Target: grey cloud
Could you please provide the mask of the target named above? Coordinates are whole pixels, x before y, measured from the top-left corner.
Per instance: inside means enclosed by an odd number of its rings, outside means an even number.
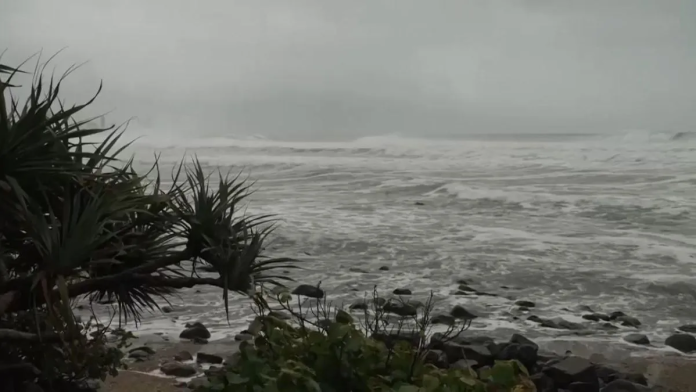
[[[313,139],[346,139],[368,135],[395,133],[418,135],[496,132],[591,132],[620,130],[625,128],[692,130],[696,124],[696,79],[693,74],[696,69],[696,5],[694,1],[614,0],[560,1],[556,0],[340,1],[202,1],[164,0],[105,2],[73,0],[58,3],[45,0],[13,0],[0,4],[0,47],[9,49],[3,60],[17,62],[40,49],[47,55],[67,46],[56,63],[64,68],[70,63],[90,61],[72,76],[68,88],[70,98],[85,99],[103,78],[106,88],[94,111],[113,111],[114,120],[136,116],[135,132],[219,135],[254,133],[275,137]]]

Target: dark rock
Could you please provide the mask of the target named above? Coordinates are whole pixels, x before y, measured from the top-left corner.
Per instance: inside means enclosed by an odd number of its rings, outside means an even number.
[[[599,313],[591,313],[593,314],[588,314],[582,315],[583,319],[597,322],[602,321],[610,321],[610,317],[607,315]]]
[[[411,295],[412,293],[410,289],[402,288],[398,288],[393,291],[393,294],[398,295]]]
[[[462,345],[478,345],[489,346],[495,343],[495,341],[493,338],[485,336],[473,336],[466,334],[461,334],[449,336],[446,336],[442,333],[434,333],[431,337],[430,342],[432,347],[441,347],[446,342],[451,342],[456,343]]]
[[[615,311],[617,312],[612,312],[609,316],[612,321],[617,319],[620,317],[626,316],[626,314],[620,311]]]
[[[201,345],[206,344],[208,344],[208,340],[204,338],[201,338],[197,337],[192,340],[192,342],[195,344]]]
[[[618,327],[611,323],[607,322],[601,325],[603,329],[612,330],[620,329]]]
[[[460,291],[469,292],[474,292],[478,291],[474,289],[465,284],[462,284],[458,286],[458,290]]]
[[[679,333],[671,336],[666,339],[665,344],[680,351],[684,353],[690,353],[696,351],[696,339],[693,335],[687,334]]]
[[[139,352],[143,352],[147,354],[147,355],[151,355],[155,354],[155,349],[154,351],[151,347],[145,346],[142,346],[128,350],[129,353]]]
[[[537,318],[541,321],[532,320],[540,323],[542,327],[550,328],[555,329],[562,329],[578,331],[586,328],[581,324],[576,323],[568,321],[567,320],[558,318],[554,319],[545,319]]]
[[[451,316],[457,319],[466,320],[472,320],[478,317],[478,316],[470,312],[463,307],[459,305],[455,305],[450,312]]]
[[[446,314],[439,314],[432,317],[431,322],[433,324],[440,324],[444,325],[451,326],[455,324],[455,320],[454,317]]]
[[[475,360],[478,364],[485,365],[492,364],[494,358],[490,351],[486,346],[480,345],[465,345],[450,341],[443,343],[442,350],[446,355],[449,363],[454,363],[462,359]]]
[[[129,358],[135,359],[138,361],[142,361],[148,358],[152,355],[156,353],[155,352],[152,348],[145,346],[141,346],[143,347],[140,347],[129,350],[128,355]]]
[[[174,310],[169,306],[163,306],[162,308],[161,306],[161,311],[166,314],[169,313],[170,313]]]
[[[640,326],[641,322],[637,319],[633,317],[624,315],[616,318],[615,321],[619,322],[624,326],[634,327],[636,328]]]
[[[594,311],[590,306],[584,305],[580,305],[576,308],[580,311],[585,312],[594,313]]]
[[[398,342],[405,342],[409,344],[414,347],[418,347],[420,344],[420,333],[417,331],[398,331],[400,332],[382,333],[376,333],[372,335],[373,339],[383,342],[388,348],[392,348]]]
[[[426,205],[422,202],[415,202],[414,205],[419,206],[423,206]]]
[[[223,358],[217,355],[209,354],[201,352],[198,352],[196,356],[196,362],[201,363],[220,364],[223,362]]]
[[[291,319],[291,317],[287,312],[279,311],[270,311],[268,315],[268,316],[276,318],[280,320],[287,320]]]
[[[566,387],[575,382],[589,383],[599,388],[599,383],[597,373],[595,367],[587,360],[579,357],[569,356],[550,366],[542,371],[553,380],[555,385],[562,388]]]
[[[479,363],[477,361],[469,359],[461,359],[450,365],[449,367],[453,369],[466,369],[470,368],[473,369],[477,367],[478,367]]]
[[[196,269],[205,272],[217,272],[217,269],[213,266],[209,264],[204,264],[206,265],[203,265],[196,267]]]
[[[518,310],[524,312],[530,311],[530,308],[524,307],[519,307]]]
[[[166,363],[161,366],[160,370],[166,375],[178,377],[189,377],[195,375],[197,372],[196,368],[190,365],[173,362],[169,362],[171,363]]]
[[[647,392],[650,390],[645,386],[633,383],[629,381],[621,379],[617,379],[609,383],[601,389],[601,392]]]
[[[404,317],[415,316],[417,315],[417,311],[416,307],[410,305],[402,302],[389,301],[383,306],[383,310],[386,312],[395,314]]]
[[[226,374],[226,370],[224,367],[220,366],[210,366],[206,371],[205,369],[204,374],[209,377],[216,377],[225,376]]]
[[[324,291],[318,287],[306,284],[302,284],[295,288],[292,292],[293,295],[305,296],[311,298],[320,299],[324,297]]]
[[[469,284],[468,281],[462,278],[457,278],[456,280],[455,278],[455,283],[459,284],[463,284],[465,285]]]
[[[677,328],[677,329],[683,332],[692,333],[696,333],[696,325],[683,325]]]
[[[350,273],[351,272],[360,273],[370,273],[367,270],[356,267],[353,267],[349,268]]]
[[[193,357],[191,353],[187,351],[182,351],[174,355],[174,359],[177,361],[186,361],[193,360]]]
[[[638,345],[647,345],[651,344],[649,339],[646,335],[642,334],[631,334],[624,336],[623,340],[624,339],[627,342]]]
[[[211,385],[209,381],[207,376],[201,376],[203,377],[198,377],[191,379],[187,384],[186,382],[186,387],[192,390],[196,390],[200,388],[207,388]]]
[[[529,371],[533,371],[538,359],[538,347],[527,344],[509,343],[504,346],[497,356],[497,359],[504,360],[517,360],[525,366]]]
[[[575,382],[568,385],[567,390],[570,392],[599,392],[599,387],[598,383],[580,382]]]
[[[211,335],[207,328],[200,322],[198,322],[191,324],[186,324],[186,330],[182,331],[179,337],[183,339],[190,339],[192,340],[197,338],[200,339],[210,339]]]
[[[537,392],[553,392],[557,391],[554,382],[550,377],[543,373],[539,373],[531,375],[530,379],[534,384],[536,388]]]
[[[457,291],[453,293],[453,295],[460,296],[465,296],[474,295],[475,293],[476,292],[461,291]]]
[[[368,303],[363,300],[359,300],[355,302],[354,302],[349,306],[349,310],[367,310],[369,306],[368,307]]]
[[[510,339],[510,343],[524,344],[533,346],[538,352],[538,345],[533,341],[520,334],[516,333],[512,335]]]
[[[520,300],[515,302],[515,305],[522,307],[530,308],[534,308],[536,305],[535,303],[530,301],[524,300]]]
[[[246,333],[242,333],[235,335],[234,339],[236,340],[234,341],[250,341],[254,339],[254,336],[250,334]]]
[[[542,323],[543,319],[536,315],[532,315],[528,317],[527,320],[538,323]]]
[[[448,368],[448,360],[446,355],[443,351],[439,350],[428,350],[425,354],[424,358],[424,362],[427,363],[432,364],[439,368]]]
[[[389,271],[390,269],[390,267],[386,266],[382,266],[378,269],[381,271]]]

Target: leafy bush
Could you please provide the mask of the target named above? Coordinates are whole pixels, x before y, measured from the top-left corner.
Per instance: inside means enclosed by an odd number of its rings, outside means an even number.
[[[374,295],[371,309],[366,309],[358,322],[350,313],[340,309],[332,311],[325,301],[314,301],[313,321],[307,313],[290,306],[290,294],[281,292],[276,299],[282,309],[293,314],[289,321],[282,320],[273,313],[264,312],[268,307],[265,298],[257,297],[260,313],[250,328],[257,324],[259,330],[253,341],[245,341],[226,366],[225,371],[210,376],[210,386],[198,387],[200,392],[240,391],[257,392],[356,392],[379,391],[414,392],[531,392],[536,390],[534,384],[529,380],[527,371],[518,361],[497,361],[493,367],[479,369],[478,373],[470,368],[441,368],[426,346],[426,335],[432,325],[429,318],[432,307],[432,296],[419,314],[411,317],[399,317],[390,322],[384,310],[392,300],[399,303],[400,299],[380,300]],[[447,337],[461,333],[467,325],[461,327],[450,326],[442,336]],[[416,329],[403,330],[408,325]]]
[[[0,229],[0,377],[3,392],[21,391],[36,384],[49,391],[76,391],[89,378],[104,378],[107,373],[115,373],[121,359],[118,345],[111,342],[110,321],[105,328],[82,322],[73,313],[76,299],[86,300],[88,306],[97,301],[114,301],[119,322],[139,321],[142,311],[158,309],[156,298],[165,298],[182,288],[204,285],[219,286],[227,308],[230,291],[248,294],[259,283],[276,284],[284,276],[272,276],[274,268],[295,268],[294,260],[286,258],[269,258],[263,255],[264,243],[273,228],[271,216],[247,216],[240,214],[250,186],[238,177],[219,176],[212,181],[196,159],[190,166],[179,164],[165,190],[157,164],[145,175],[136,174],[131,160],[119,160],[126,146],[117,147],[123,131],[116,127],[94,128],[92,119],[78,119],[90,102],[67,108],[59,98],[62,79],[44,82],[40,66],[25,102],[20,104],[11,92],[11,80],[22,71],[0,64]],[[216,271],[217,277],[201,277],[195,271],[204,265]]]

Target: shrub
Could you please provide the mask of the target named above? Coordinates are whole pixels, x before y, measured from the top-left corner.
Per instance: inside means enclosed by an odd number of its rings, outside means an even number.
[[[374,295],[371,309],[365,309],[358,322],[349,312],[342,309],[334,310],[326,302],[314,301],[312,315],[290,306],[290,294],[281,292],[275,299],[281,308],[293,314],[289,322],[264,311],[269,308],[261,293],[257,298],[260,312],[254,323],[260,328],[255,338],[240,345],[240,351],[231,358],[223,372],[218,372],[209,378],[209,385],[197,388],[199,392],[241,391],[298,392],[356,392],[379,391],[414,392],[501,392],[505,391],[526,392],[536,391],[534,384],[529,380],[527,371],[518,361],[497,361],[493,367],[479,369],[478,373],[470,368],[453,369],[440,365],[431,357],[426,341],[431,325],[429,315],[432,310],[432,296],[415,316],[395,318],[391,323],[385,309],[387,304],[400,299],[381,301]],[[441,337],[446,338],[461,334],[467,325],[465,321],[461,326],[451,325]]]
[[[89,378],[104,378],[107,373],[115,373],[121,357],[118,345],[108,343],[112,329],[81,322],[73,313],[76,299],[92,302],[106,300],[115,302],[119,322],[138,321],[142,312],[158,309],[156,298],[166,298],[180,289],[202,284],[219,287],[227,308],[230,292],[249,293],[258,283],[277,284],[281,276],[272,276],[274,268],[294,268],[293,259],[263,256],[264,243],[273,228],[271,216],[246,216],[240,212],[251,186],[238,177],[219,176],[211,181],[198,161],[177,166],[167,190],[162,184],[158,166],[154,165],[148,177],[135,172],[131,160],[119,160],[125,147],[117,147],[123,131],[116,127],[102,128],[90,126],[94,119],[78,119],[90,102],[68,108],[59,98],[62,79],[44,81],[40,66],[25,102],[21,104],[12,94],[11,80],[23,72],[0,63],[0,232],[0,389],[9,392],[22,390],[36,384],[49,391],[76,391]],[[213,269],[217,277],[201,277],[195,271],[203,265]],[[191,262],[192,267],[182,268],[182,262]]]

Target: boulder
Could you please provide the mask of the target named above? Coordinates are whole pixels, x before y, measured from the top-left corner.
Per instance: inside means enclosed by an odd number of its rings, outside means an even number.
[[[411,295],[412,293],[410,289],[404,288],[398,288],[393,291],[393,294],[398,295]]]
[[[680,351],[684,353],[691,353],[696,351],[696,337],[689,334],[679,333],[671,336],[666,339],[665,344]]]
[[[626,314],[620,311],[614,311],[616,312],[612,312],[609,316],[611,321],[615,320],[620,317],[625,316],[626,316]]]
[[[530,376],[530,380],[534,383],[537,392],[553,392],[557,391],[554,382],[550,377],[543,373],[538,373]]]
[[[368,273],[370,272],[366,270],[361,268],[355,267],[351,267],[350,269],[349,267],[349,272],[362,273]]]
[[[451,326],[455,324],[455,318],[452,316],[445,314],[440,314],[433,316],[430,320],[432,324],[440,324],[444,325]]]
[[[324,297],[324,291],[318,287],[306,284],[302,284],[295,288],[292,292],[293,295],[305,296],[311,298],[320,299]]]
[[[581,382],[575,382],[568,385],[567,390],[570,392],[599,392],[599,386],[597,383]]]
[[[182,339],[188,339],[192,340],[197,339],[210,339],[211,335],[207,328],[200,322],[196,322],[192,324],[186,324],[186,330],[182,331],[179,337]]]
[[[623,340],[624,339],[627,342],[638,345],[647,345],[651,344],[649,339],[646,335],[642,334],[631,334],[624,336]]]
[[[209,354],[201,352],[198,352],[196,356],[196,363],[200,363],[221,364],[223,362],[223,358],[217,355]]]
[[[497,359],[504,360],[516,360],[523,364],[527,370],[531,372],[533,371],[538,359],[538,347],[534,345],[513,343],[509,343],[504,346],[497,355]]]
[[[171,306],[163,306],[162,308],[161,306],[161,311],[166,314],[169,313],[171,313],[173,310]]]
[[[378,269],[381,271],[389,271],[390,269],[390,267],[386,266],[382,266]]]
[[[690,324],[692,325],[683,325],[677,328],[679,330],[683,332],[691,333],[695,333],[696,335],[696,325]]]
[[[510,343],[524,344],[533,346],[537,350],[538,350],[538,346],[536,343],[531,340],[520,334],[516,333],[512,335],[510,339]]]
[[[246,333],[242,333],[235,335],[234,339],[236,340],[234,341],[250,341],[254,339],[254,336],[250,334]]]
[[[633,383],[626,380],[618,379],[609,383],[600,390],[600,392],[647,392],[651,390],[645,386]]]
[[[174,359],[177,361],[188,361],[193,360],[193,357],[191,353],[187,351],[182,351],[174,355]]]
[[[349,306],[349,310],[367,310],[369,306],[367,302],[363,300],[359,300],[354,302]]]
[[[534,302],[525,300],[519,300],[515,302],[515,306],[516,305],[520,307],[530,308],[534,308],[536,305]]]
[[[543,372],[552,379],[557,387],[564,388],[575,382],[582,383],[588,383],[599,389],[599,380],[595,367],[586,359],[574,356],[569,356],[545,368]]]
[[[494,357],[488,348],[483,345],[467,345],[453,342],[453,340],[443,343],[441,350],[446,354],[449,363],[454,363],[462,359],[466,359],[475,361],[481,365],[485,365],[492,364]]]
[[[389,348],[393,347],[396,342],[405,342],[409,344],[414,347],[418,347],[420,343],[420,333],[417,331],[394,331],[396,332],[385,333],[381,332],[373,334],[372,337],[374,339],[382,342]]]
[[[450,312],[450,315],[455,318],[467,321],[469,321],[477,318],[478,316],[459,305],[455,305]]]
[[[474,293],[478,290],[476,290],[465,284],[462,284],[458,286],[458,290],[461,291],[466,292],[470,292]]]
[[[598,322],[601,321],[610,321],[610,317],[608,315],[599,313],[593,313],[591,314],[586,314],[582,315],[582,318],[586,320]]]
[[[632,327],[637,328],[642,325],[641,324],[641,323],[637,318],[633,317],[624,315],[616,318],[615,321],[619,322],[624,326]]]
[[[415,316],[417,315],[417,311],[416,307],[409,304],[396,301],[389,301],[383,306],[383,310],[386,312],[395,314],[404,317]]]
[[[169,362],[171,363],[166,363],[161,366],[160,370],[166,375],[178,377],[189,377],[195,375],[197,372],[196,368],[191,365],[174,362]]]
[[[207,388],[211,385],[209,381],[207,376],[200,376],[202,377],[197,377],[190,380],[186,385],[186,387],[192,390],[197,390],[200,388]]]

